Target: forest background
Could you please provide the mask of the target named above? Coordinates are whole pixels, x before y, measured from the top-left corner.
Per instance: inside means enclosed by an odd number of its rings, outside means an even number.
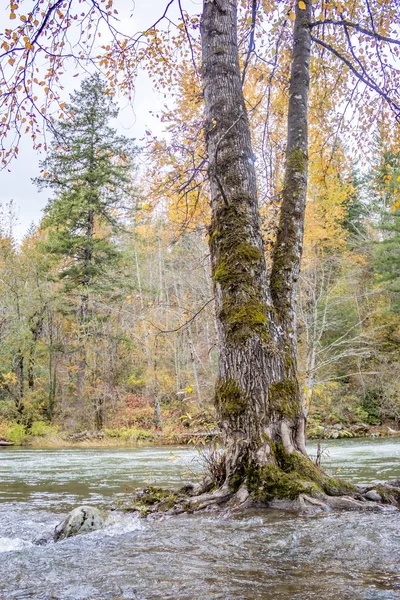
[[[112,100],[117,84],[92,74],[71,97],[58,97],[60,109],[48,125],[52,133],[36,183],[50,193],[44,219],[18,243],[15,234],[15,216],[12,202],[2,207],[0,250],[0,436],[20,444],[34,436],[95,430],[125,442],[163,437],[177,439],[182,434],[217,430],[212,395],[217,369],[216,330],[208,245],[209,210],[203,135],[203,106],[199,75],[199,17],[183,12],[177,22],[145,31],[146,44],[139,50],[157,89],[167,89],[173,101],[158,112],[167,134],[156,138],[149,130],[137,146],[111,129],[117,110]],[[305,403],[309,404],[309,435],[352,436],[366,432],[371,424],[379,432],[398,427],[400,418],[400,222],[399,218],[400,176],[398,126],[388,127],[386,109],[372,102],[366,87],[351,81],[351,70],[339,63],[321,66],[322,47],[315,49],[310,73],[319,86],[312,86],[310,113],[310,177],[298,309],[299,359]],[[251,3],[243,3],[240,23],[244,87],[253,135],[265,244],[270,252],[275,239],[284,167],[292,11],[266,7],[257,33],[251,22]],[[325,21],[351,9],[339,3],[326,3],[322,9]],[[36,139],[34,120],[21,116],[21,122]],[[98,62],[106,70],[114,59],[109,49]],[[349,102],[356,100],[365,118],[357,120]],[[383,35],[390,33],[390,23],[381,23]],[[264,43],[263,28],[274,34]],[[53,96],[43,81],[46,98]],[[357,36],[357,43],[362,50],[363,38]]]

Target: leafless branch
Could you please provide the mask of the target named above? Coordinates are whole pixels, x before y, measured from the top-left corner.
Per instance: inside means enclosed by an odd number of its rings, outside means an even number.
[[[344,63],[354,75],[356,77],[370,89],[377,93],[380,97],[384,99],[393,111],[395,113],[396,119],[400,119],[400,106],[376,83],[367,75],[360,73],[351,62],[337,50],[327,43],[313,36],[310,37],[312,41],[326,49]]]
[[[248,50],[244,65],[241,79],[242,85],[244,84],[246,72],[250,59],[251,55],[254,51],[255,47],[255,31],[257,11],[258,4],[258,0],[252,0],[252,9],[250,29],[250,33]]]

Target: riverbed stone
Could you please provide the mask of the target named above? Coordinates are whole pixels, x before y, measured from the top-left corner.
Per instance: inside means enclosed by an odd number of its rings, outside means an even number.
[[[87,533],[103,528],[105,523],[106,515],[96,507],[86,506],[82,506],[74,509],[69,513],[65,520],[56,526],[54,534],[54,541],[57,541],[80,534]]]
[[[243,504],[249,497],[249,492],[246,486],[247,485],[242,485],[236,493],[236,500],[238,504]]]
[[[376,502],[381,502],[382,500],[382,496],[375,490],[369,490],[365,495],[365,497],[369,500]]]
[[[34,538],[33,541],[34,544],[39,546],[43,546],[53,542],[54,538],[53,534],[50,532],[46,532]]]

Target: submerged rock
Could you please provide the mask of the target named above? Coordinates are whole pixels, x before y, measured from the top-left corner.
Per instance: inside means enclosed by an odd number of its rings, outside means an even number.
[[[54,534],[54,541],[57,541],[80,534],[87,533],[103,528],[105,521],[105,514],[97,508],[89,506],[82,506],[76,508],[69,513],[65,520],[56,526]]]
[[[40,535],[33,539],[33,544],[40,546],[43,546],[54,541],[54,537],[52,533],[51,532],[47,533],[47,532]]]

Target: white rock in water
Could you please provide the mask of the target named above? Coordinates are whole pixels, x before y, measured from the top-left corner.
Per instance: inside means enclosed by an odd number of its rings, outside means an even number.
[[[58,541],[69,537],[84,533],[88,533],[103,528],[105,521],[105,514],[97,508],[89,506],[82,506],[76,508],[69,513],[65,520],[56,526],[54,536],[54,541]]]
[[[373,489],[365,493],[365,497],[369,500],[376,502],[380,502],[382,501],[382,497],[377,491]]]
[[[236,501],[240,504],[244,503],[249,497],[249,492],[246,486],[244,485],[242,485],[236,493]]]

